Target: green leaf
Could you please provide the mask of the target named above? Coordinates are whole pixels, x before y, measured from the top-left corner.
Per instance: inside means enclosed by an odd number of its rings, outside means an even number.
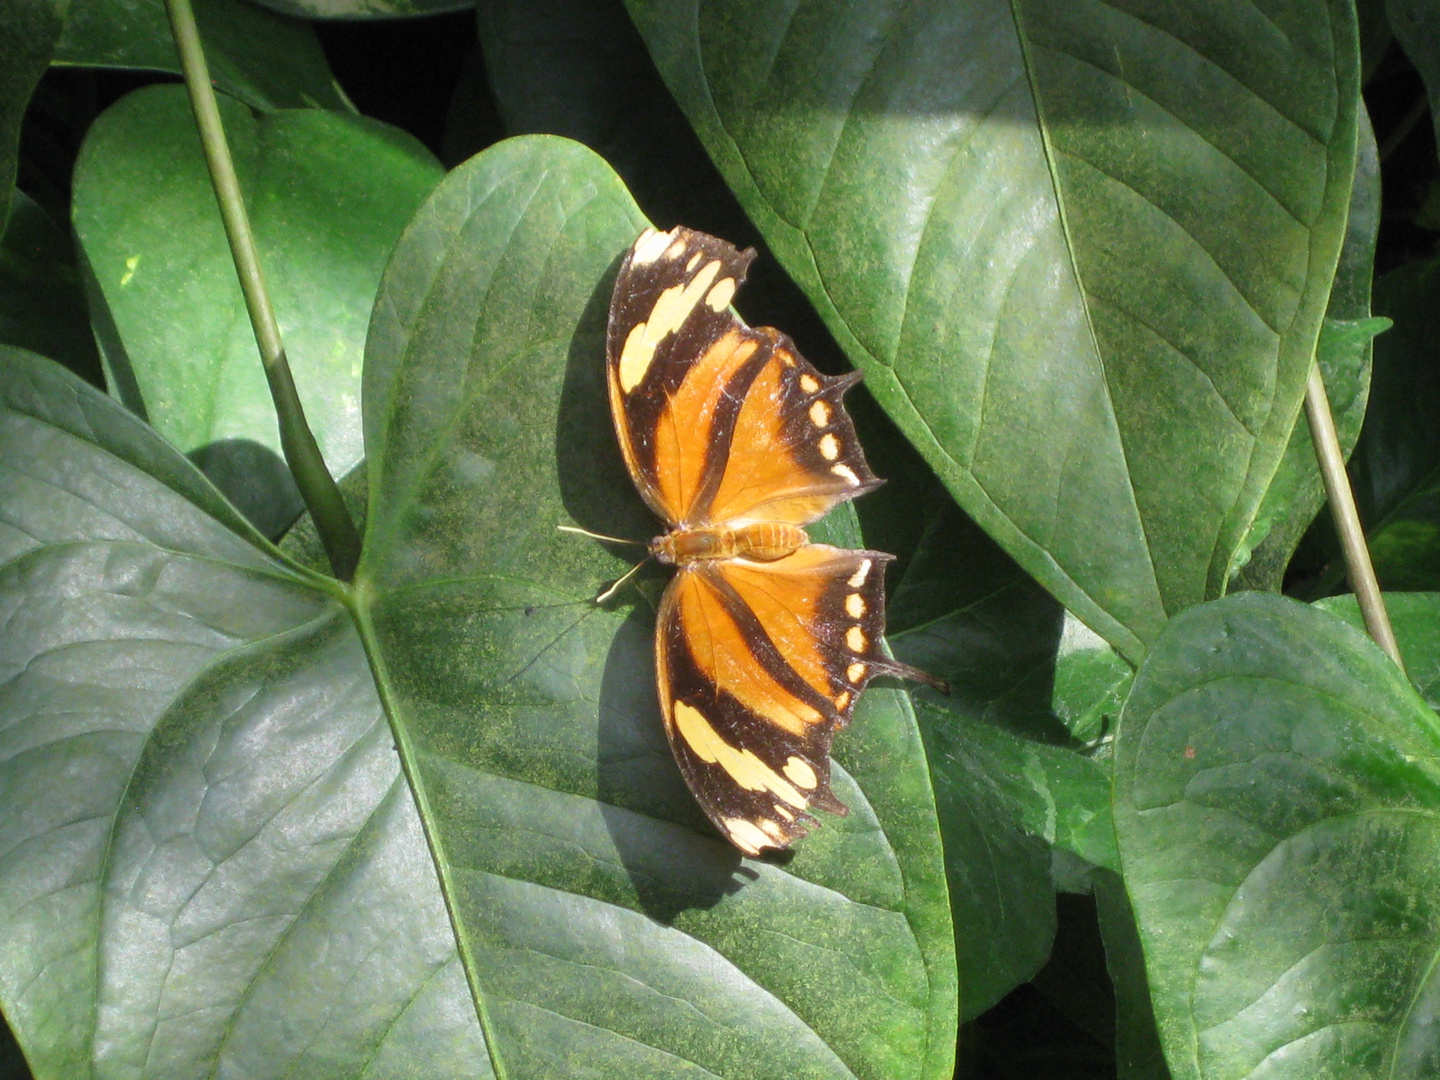
[[[1116,1022],[1115,1036],[1116,1080],[1170,1080],[1155,1022],[1139,935],[1122,879],[1115,873],[1100,871],[1093,876],[1094,892],[1106,957],[1106,965],[1115,994]]]
[[[1440,923],[1440,721],[1371,641],[1332,615],[1265,593],[1244,593],[1194,610],[1174,620],[1140,670],[1123,714],[1116,749],[1115,817],[1126,882],[1139,927],[1157,1016],[1169,1066],[1177,1080],[1263,1077],[1423,1078],[1440,1068],[1437,982]]]
[[[435,876],[357,635],[328,583],[281,563],[187,461],[123,408],[47,361],[0,346],[0,610],[0,838],[0,1004],[37,1077],[124,1076],[485,1076],[484,1049]]]
[[[1376,240],[1380,219],[1380,166],[1375,139],[1366,111],[1360,109],[1359,140],[1346,235],[1316,351],[1343,455],[1348,459],[1359,437],[1369,395],[1373,337],[1389,326],[1388,320],[1369,317]],[[1307,419],[1303,415],[1292,431],[1282,462],[1264,497],[1245,544],[1236,555],[1237,563],[1246,563],[1238,575],[1240,586],[1278,592],[1298,543],[1326,500]]]
[[[218,89],[266,113],[284,108],[315,107],[351,112],[355,111],[333,78],[315,32],[308,24],[266,11],[242,0],[192,0],[212,79]],[[73,4],[53,56],[56,63],[78,66],[153,70],[179,74],[180,68],[163,0],[87,0]]]
[[[136,387],[139,407],[161,434],[195,458],[268,535],[276,535],[300,510],[297,493],[282,460],[273,405],[184,91],[176,85],[138,90],[105,112],[88,134],[76,171],[74,223],[108,320],[113,321],[122,351],[105,350],[111,388]],[[287,111],[257,117],[237,102],[222,98],[221,111],[263,267],[307,418],[332,472],[340,476],[363,456],[359,394],[366,327],[385,260],[405,224],[442,173],[434,159],[410,137],[372,120],[314,110]]]
[[[0,239],[0,342],[24,348],[58,360],[90,381],[99,382],[102,377],[98,353],[90,329],[83,288],[76,268],[71,237],[51,220],[42,208],[18,189],[12,195],[10,219]]]
[[[32,94],[49,64],[63,25],[69,0],[17,0],[6,7],[5,18],[0,19],[0,234],[4,233],[8,220],[10,199],[16,181],[21,124]]]
[[[867,545],[901,556],[888,575],[890,640],[899,657],[948,681],[950,695],[917,694],[916,708],[925,742],[944,843],[962,991],[961,1019],[976,1017],[1036,974],[1049,957],[1056,928],[1055,890],[1063,873],[1072,876],[1076,859],[1114,865],[1114,842],[1109,820],[1109,777],[1105,767],[1074,752],[1052,709],[1052,683],[1057,683],[1065,624],[1063,610],[965,516],[888,424],[873,422],[858,391],[852,404],[871,465],[890,483],[859,503]],[[1091,688],[1102,699],[1112,684],[1096,678]],[[1071,678],[1071,689],[1078,707],[1084,679]],[[1130,672],[1102,643],[1103,653]]]
[[[651,614],[644,589],[626,592],[608,609],[590,599],[626,566],[597,543],[555,531],[565,521],[614,535],[648,537],[658,528],[633,491],[616,448],[603,377],[603,335],[615,267],[645,221],[611,169],[579,144],[539,135],[500,143],[450,174],[407,229],[387,270],[367,346],[364,395],[369,491],[365,552],[355,582],[363,626],[416,792],[495,1057],[512,1077],[571,1077],[603,1060],[605,1075],[636,1077],[691,1075],[949,1077],[954,1061],[956,975],[940,844],[921,740],[903,694],[875,688],[835,747],[837,794],[852,808],[848,819],[827,819],[787,861],[747,861],[712,832],[680,778],[662,732],[653,679]]]
[[[1385,594],[1384,598],[1409,679],[1431,708],[1440,711],[1440,594],[1395,592]],[[1357,602],[1351,594],[1319,600],[1315,606],[1339,617],[1358,629],[1365,629]]]
[[[1298,412],[1343,234],[1354,155],[1358,67],[1353,8],[1344,0],[1285,0],[1262,9],[1241,2],[1179,7],[1156,0],[1118,6],[1027,0],[904,8],[823,0],[766,7],[631,0],[628,5],[661,73],[737,196],[889,412],[970,515],[1068,608],[1134,661],[1172,613],[1224,591],[1233,558],[1280,459]]]
[[[1434,362],[1434,346],[1440,300],[1440,258],[1405,265],[1378,278],[1375,289],[1375,310],[1395,322],[1392,329],[1377,339],[1370,402],[1362,435],[1349,468],[1357,503],[1366,530],[1377,575],[1386,590],[1420,590],[1440,588],[1440,431],[1433,421],[1440,407],[1440,370]]]

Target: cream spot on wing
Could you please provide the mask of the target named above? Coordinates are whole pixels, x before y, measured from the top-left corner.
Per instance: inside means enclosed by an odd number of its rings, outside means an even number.
[[[727,743],[714,729],[698,710],[677,700],[673,706],[673,714],[677,729],[686,743],[706,763],[718,763],[737,784],[749,791],[768,791],[799,809],[805,808],[808,800],[788,782],[762,761],[750,750],[739,750]]]
[[[632,266],[646,265],[658,259],[668,246],[672,238],[670,233],[661,233],[651,228],[646,228],[632,248],[631,261]]]
[[[832,433],[826,433],[819,442],[819,448],[822,456],[831,461],[835,460],[839,455],[841,447],[839,439]]]
[[[705,302],[711,309],[717,312],[723,311],[730,303],[736,291],[736,278],[726,277],[719,280],[708,292]]]
[[[651,311],[648,319],[631,329],[621,353],[618,374],[622,391],[628,393],[641,383],[653,360],[656,348],[667,336],[681,328],[709,288],[720,268],[719,260],[712,260],[687,283],[663,290]]]
[[[856,653],[863,653],[868,646],[868,641],[862,629],[858,626],[853,626],[847,631],[846,638],[846,643],[851,650]]]
[[[805,761],[796,756],[790,756],[783,769],[784,775],[799,787],[809,790],[817,787],[818,779],[813,768]]]
[[[849,578],[847,583],[850,587],[858,589],[863,586],[869,574],[872,564],[872,560],[865,558],[861,563],[854,574]]]
[[[844,711],[851,701],[851,693],[848,691],[843,691],[833,699],[837,710]],[[863,665],[851,665],[854,666],[860,666],[863,674]]]
[[[813,424],[817,427],[824,427],[829,421],[831,413],[830,406],[823,400],[816,400],[809,409],[809,416]]]
[[[753,823],[744,818],[722,818],[722,823],[731,841],[745,853],[751,855],[758,855],[762,849],[773,846],[772,840]]]
[[[831,472],[847,480],[851,485],[858,486],[860,482],[855,472],[848,465],[842,464],[837,464],[831,467]]]
[[[759,825],[761,829],[772,839],[777,842],[783,842],[783,833],[778,823],[771,819],[766,818],[760,820]]]
[[[782,804],[776,803],[773,808],[776,813],[788,822],[794,820],[794,814]]]
[[[865,602],[862,596],[858,593],[851,593],[846,597],[845,604],[845,611],[853,618],[858,619],[864,616],[867,610]]]
[[[665,252],[666,259],[676,259],[684,252],[685,248],[684,240],[676,239],[674,243],[669,246]]]
[[[703,256],[702,251],[696,251],[686,265],[686,274],[692,273]]]
[[[814,393],[819,389],[820,385],[818,381],[812,375],[805,373],[800,376],[799,381],[801,388],[807,393]]]
[[[851,683],[859,683],[865,674],[866,668],[863,663],[856,662],[849,665],[846,672],[847,678]]]

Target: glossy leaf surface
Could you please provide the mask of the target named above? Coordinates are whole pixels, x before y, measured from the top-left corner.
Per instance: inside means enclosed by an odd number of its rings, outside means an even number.
[[[484,1050],[414,806],[399,770],[358,637],[334,597],[266,552],[264,543],[186,460],[120,406],[51,364],[15,350],[0,349],[0,506],[0,595],[5,617],[0,633],[0,918],[0,1002],[36,1077],[335,1076],[484,1076]]]
[[[138,406],[161,434],[197,460],[272,536],[300,510],[282,459],[274,409],[185,95],[181,87],[155,87],[131,94],[105,113],[90,131],[77,170],[74,224],[119,343],[106,356],[112,388],[134,387]],[[441,175],[437,162],[409,136],[373,121],[315,110],[288,111],[256,118],[242,104],[223,99],[222,118],[250,213],[262,267],[309,424],[333,473],[344,474],[361,459],[360,382],[366,328],[385,259],[408,219]]]
[[[313,29],[304,23],[270,12],[243,0],[191,0],[215,87],[257,109],[269,112],[285,108],[316,107],[345,111],[354,111],[335,82]],[[163,0],[87,0],[72,3],[54,54],[55,63],[95,67],[146,69],[180,74],[180,66]]]
[[[1389,326],[1389,321],[1371,317],[1371,294],[1376,240],[1380,221],[1380,165],[1373,130],[1363,110],[1360,117],[1358,149],[1346,235],[1316,349],[1316,353],[1343,455],[1348,459],[1357,444],[1369,397],[1373,337]],[[1307,415],[1303,414],[1294,428],[1277,473],[1267,489],[1246,542],[1236,559],[1249,559],[1238,576],[1243,586],[1278,592],[1293,552],[1316,514],[1324,506],[1325,497]]]
[[[1290,436],[1339,251],[1354,159],[1357,64],[1352,8],[1339,0],[1294,0],[1272,5],[1071,4],[1038,0],[914,6],[809,2],[764,8],[635,0],[628,5],[663,76],[740,200],[890,413],[969,513],[1064,604],[1134,660],[1172,613],[1224,591],[1233,559]]]
[[[381,666],[383,696],[395,716],[492,1044],[509,1075],[570,1077],[602,1059],[607,1076],[693,1075],[941,1077],[954,1067],[955,973],[940,846],[923,749],[905,697],[876,687],[836,746],[836,793],[852,808],[848,819],[828,819],[786,861],[748,861],[711,831],[677,771],[661,728],[653,681],[651,587],[622,594],[613,608],[597,608],[591,598],[628,565],[594,542],[555,531],[565,521],[613,535],[647,537],[657,528],[624,475],[603,382],[603,333],[616,264],[645,223],[615,174],[588,150],[562,139],[535,137],[501,143],[451,174],[411,224],[388,267],[367,349],[365,391],[369,496],[365,554],[356,578],[366,632]]]
[[[1115,816],[1126,881],[1144,947],[1154,1005],[1170,1069],[1177,1079],[1350,1077],[1419,1080],[1440,1068],[1440,989],[1437,985],[1440,927],[1440,721],[1381,652],[1358,631],[1325,612],[1266,594],[1245,593],[1198,608],[1175,620],[1140,670],[1123,715],[1116,751]]]

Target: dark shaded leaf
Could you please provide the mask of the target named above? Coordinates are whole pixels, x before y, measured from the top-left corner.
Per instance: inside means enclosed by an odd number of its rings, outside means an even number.
[[[9,222],[0,239],[0,341],[57,359],[89,381],[98,384],[103,378],[95,342],[91,335],[82,284],[76,268],[71,238],[32,200],[19,190],[13,192]]]
[[[1115,6],[1034,1],[909,7],[812,1],[763,9],[632,0],[628,6],[664,78],[734,191],[889,412],[969,513],[1051,592],[1134,661],[1172,613],[1224,591],[1238,549],[1295,422],[1342,239],[1354,156],[1358,67],[1352,6],[1340,0],[1288,0],[1261,10],[1241,2],[1185,8],[1158,2]]]
[[[1431,120],[1437,134],[1436,142],[1440,144],[1440,8],[1427,0],[1386,0],[1385,10],[1389,26],[1410,60],[1424,80],[1429,95]]]
[[[675,767],[662,731],[654,692],[650,609],[633,590],[612,610],[590,599],[626,566],[596,543],[555,531],[566,520],[613,535],[647,537],[657,529],[624,475],[603,382],[603,333],[615,266],[645,222],[618,179],[594,154],[569,141],[540,136],[502,142],[452,173],[411,223],[387,270],[366,351],[365,422],[370,489],[365,554],[355,580],[364,626],[435,851],[492,1045],[511,1075],[571,1077],[589,1071],[627,1077],[746,1073],[756,1076],[945,1077],[954,1065],[955,969],[939,838],[921,741],[904,695],[877,687],[836,744],[836,789],[851,815],[826,821],[786,861],[746,861],[709,828]]]
[[[1094,893],[1106,957],[1106,963],[1114,990],[1116,1014],[1115,1023],[1116,1080],[1171,1080],[1166,1066],[1152,1007],[1140,940],[1122,878],[1117,874],[1101,871],[1093,876]]]
[[[6,6],[5,17],[0,19],[0,235],[6,230],[9,214],[9,205],[16,178],[21,125],[24,114],[35,88],[50,62],[63,26],[68,0],[18,0]]]
[[[267,11],[243,0],[192,0],[212,79],[217,88],[262,111],[311,106],[347,112],[354,111],[331,75],[314,30],[305,23]],[[178,74],[180,69],[163,0],[88,0],[72,4],[54,54],[55,63],[83,66],[153,70]]]
[[[475,6],[475,0],[255,0],[262,6],[284,14],[304,19],[385,19],[417,17],[464,10]]]
[[[1405,265],[1376,280],[1375,310],[1394,321],[1393,328],[1377,339],[1370,402],[1363,431],[1349,470],[1379,580],[1387,590],[1440,589],[1440,428],[1434,421],[1440,410],[1440,369],[1434,348],[1440,304],[1440,259]]]
[[[1123,714],[1116,749],[1115,817],[1125,879],[1140,930],[1154,1006],[1170,1069],[1178,1080],[1250,1076],[1309,1078],[1321,1076],[1415,1080],[1436,1075],[1440,1060],[1440,722],[1385,656],[1362,634],[1328,613],[1265,593],[1244,593],[1196,609],[1174,620],[1140,670]]]

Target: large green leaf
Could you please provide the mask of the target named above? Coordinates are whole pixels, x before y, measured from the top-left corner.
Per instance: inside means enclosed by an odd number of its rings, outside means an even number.
[[[134,383],[139,407],[158,430],[184,452],[194,453],[208,474],[272,536],[299,512],[299,500],[282,462],[274,409],[185,94],[179,86],[138,90],[110,108],[90,130],[76,169],[74,224],[120,346],[105,355],[113,390]],[[256,117],[243,105],[222,98],[222,114],[266,277],[307,419],[334,474],[348,472],[361,459],[360,380],[366,329],[384,261],[405,224],[442,173],[434,159],[410,137],[372,120],[314,110],[294,110]]]
[[[738,197],[892,415],[968,512],[1064,604],[1134,660],[1173,612],[1219,593],[1295,422],[1343,235],[1356,140],[1357,62],[1353,8],[1346,0],[1180,5],[1154,0],[1118,4],[988,0],[918,6],[816,0],[764,7],[634,0],[627,3],[662,75]]]
[[[1343,455],[1348,459],[1358,440],[1369,396],[1373,337],[1389,325],[1388,320],[1371,318],[1371,294],[1376,240],[1380,221],[1380,166],[1374,134],[1364,108],[1360,109],[1358,149],[1345,239],[1316,349],[1316,353]],[[1248,561],[1239,575],[1242,586],[1278,592],[1294,551],[1325,499],[1308,420],[1303,417],[1294,427],[1279,468],[1264,495],[1245,544],[1235,558]]]
[[[419,802],[496,1060],[513,1076],[665,1076],[948,1077],[953,1066],[956,998],[953,945],[935,814],[921,741],[904,695],[874,688],[835,747],[837,793],[852,809],[847,819],[829,819],[786,861],[747,861],[710,830],[672,763],[655,702],[648,591],[627,592],[609,609],[590,599],[626,565],[595,543],[555,531],[566,520],[614,535],[648,537],[656,528],[627,479],[614,441],[603,378],[603,332],[615,265],[645,222],[613,171],[580,145],[547,136],[502,142],[451,174],[410,225],[387,269],[366,352],[365,423],[370,486],[365,552],[354,582],[363,626]]]
[[[1356,499],[1367,533],[1377,574],[1386,589],[1440,589],[1440,428],[1433,422],[1440,406],[1440,367],[1435,361],[1437,315],[1440,311],[1440,258],[1401,266],[1376,280],[1375,311],[1394,320],[1394,327],[1376,341],[1370,408],[1350,469]]]
[[[1122,717],[1116,752],[1115,818],[1126,883],[1140,929],[1155,1007],[1169,1065],[1177,1080],[1253,1077],[1419,1080],[1440,1070],[1440,732],[1440,722],[1389,660],[1361,633],[1328,613],[1263,593],[1245,593],[1198,608],[1173,621],[1140,670]]]
[[[186,460],[120,406],[44,360],[0,347],[0,610],[0,1003],[37,1077],[368,1076],[486,1076],[484,1048],[417,815],[400,772],[360,642],[330,584],[282,564]]]
[[[346,111],[354,111],[331,74],[314,30],[306,23],[266,11],[244,0],[192,0],[212,79],[219,89],[262,111],[311,106]],[[55,63],[79,66],[142,69],[179,73],[180,66],[163,0],[85,0],[73,3],[53,55]]]

